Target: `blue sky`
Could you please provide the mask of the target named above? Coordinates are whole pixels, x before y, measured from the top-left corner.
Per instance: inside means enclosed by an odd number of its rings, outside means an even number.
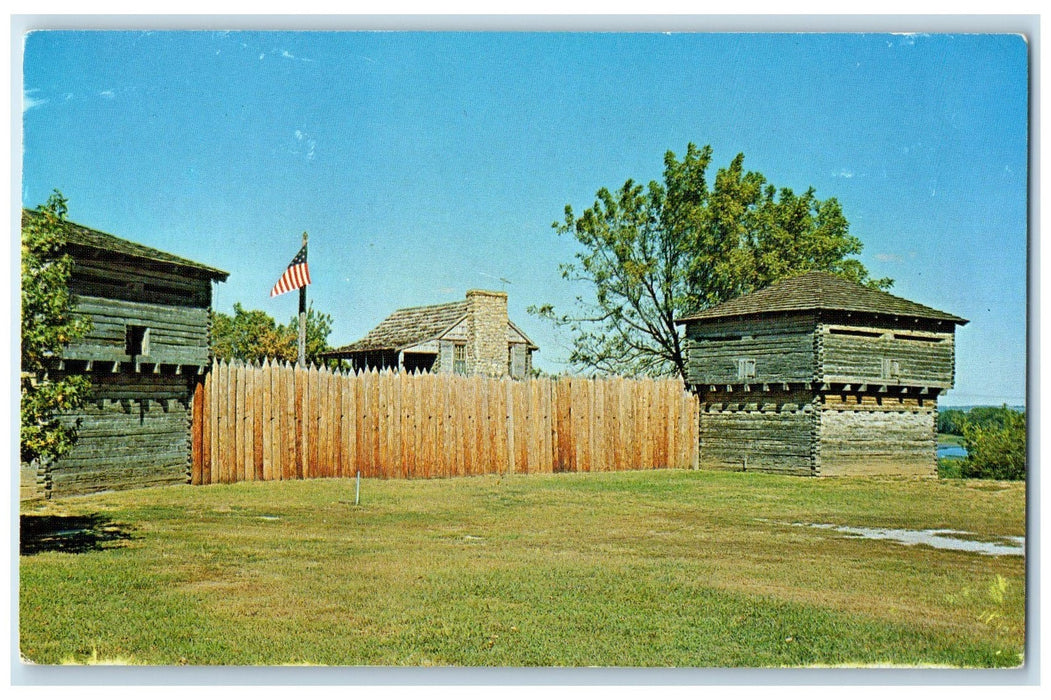
[[[267,297],[306,231],[310,233],[311,301],[334,317],[333,345],[354,341],[397,307],[459,300],[470,287],[507,290],[511,317],[541,348],[535,364],[551,372],[563,371],[570,338],[525,312],[527,305],[551,302],[564,309],[580,291],[559,278],[558,265],[571,259],[575,245],[550,229],[568,203],[581,212],[600,188],[660,178],[666,150],[682,154],[690,142],[714,147],[713,171],[743,152],[746,166],[778,186],[838,199],[865,249],[860,257],[873,276],[894,278],[893,293],[971,319],[957,334],[957,380],[944,405],[1024,403],[1026,361],[1028,56],[1025,40],[1012,35],[278,32],[40,32],[25,38],[22,204],[35,207],[56,187],[66,195],[74,221],[228,270],[231,278],[216,288],[214,308],[228,313],[236,301],[286,322],[296,311],[296,294]]]

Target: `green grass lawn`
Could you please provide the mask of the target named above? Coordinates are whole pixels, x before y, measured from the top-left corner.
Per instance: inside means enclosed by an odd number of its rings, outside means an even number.
[[[820,665],[921,665],[994,667],[1019,665],[1024,642],[1024,560],[857,539],[795,523],[965,530],[984,537],[1024,534],[1025,491],[1023,483],[888,479],[809,479],[749,473],[653,471],[648,472],[469,478],[420,481],[362,481],[362,505],[354,506],[354,481],[324,480],[149,489],[67,499],[50,505],[23,506],[20,569],[20,649],[34,663],[237,664],[772,667]]]

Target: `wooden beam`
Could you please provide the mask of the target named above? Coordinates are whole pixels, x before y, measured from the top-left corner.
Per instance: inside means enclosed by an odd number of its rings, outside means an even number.
[[[879,394],[880,393],[887,393],[888,387],[885,385],[881,385],[878,389]]]
[[[94,362],[95,361],[90,359],[86,361],[85,370],[85,371],[90,372],[93,370]]]
[[[120,361],[116,361],[113,363],[112,370],[111,368],[112,373],[119,373],[120,371],[120,365],[121,365]]]

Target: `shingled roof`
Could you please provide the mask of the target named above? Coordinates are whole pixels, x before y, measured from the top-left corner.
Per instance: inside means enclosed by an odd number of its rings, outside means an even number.
[[[358,341],[325,353],[327,355],[335,355],[353,352],[391,350],[399,351],[403,349],[435,338],[453,326],[466,316],[468,311],[468,301],[463,300],[441,304],[398,309],[390,315]]]
[[[845,311],[947,321],[962,325],[968,323],[966,319],[852,282],[827,272],[813,271],[783,280],[761,290],[735,298],[706,310],[678,319],[677,323],[700,320],[756,315],[779,312],[811,310]]]
[[[228,272],[130,241],[69,221],[64,222],[69,243],[73,245],[150,261],[168,264],[203,272],[208,276],[219,281],[224,281],[230,276]],[[22,217],[23,227],[34,218],[42,216],[37,212],[23,208]]]

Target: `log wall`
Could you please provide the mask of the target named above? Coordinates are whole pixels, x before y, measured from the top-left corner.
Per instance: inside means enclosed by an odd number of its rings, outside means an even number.
[[[105,254],[100,251],[74,246],[73,250],[74,264],[70,288],[77,295],[141,302],[171,306],[207,308],[211,305],[211,281],[207,274],[199,270]]]
[[[822,324],[816,333],[818,374],[822,381],[831,382],[886,384],[925,387],[951,388],[954,378],[954,335],[951,331],[942,333],[868,326],[848,326],[837,324]],[[897,374],[891,375],[886,372],[886,361],[897,362]]]
[[[814,378],[816,367],[814,337],[816,317],[812,312],[768,318],[748,319],[719,319],[710,321],[688,323],[686,333],[688,345],[688,382],[697,385],[737,384],[741,382],[738,373],[738,359],[751,359],[755,361],[755,376],[752,382],[808,382]]]
[[[48,467],[45,485],[50,496],[64,496],[108,490],[180,483],[186,483],[189,473],[190,446],[189,442],[191,385],[196,379],[185,375],[116,373],[92,373],[92,400],[76,414],[62,417],[67,424],[80,420],[77,443],[69,453]]]
[[[920,476],[935,476],[937,472],[936,445],[936,400],[903,397],[882,399],[876,396],[860,396],[844,402],[840,396],[824,396],[817,413],[816,472],[823,476],[889,474]]]
[[[208,308],[176,307],[150,303],[85,296],[78,296],[77,311],[90,317],[93,327],[83,339],[63,350],[63,359],[94,360],[105,362],[129,362],[133,360],[146,363],[205,365],[209,362],[208,333]],[[149,327],[149,353],[133,357],[125,353],[126,329],[128,324]]]
[[[701,468],[743,471],[759,471],[812,476],[814,472],[813,452],[816,413],[813,393],[800,387],[766,392],[744,390],[705,392],[701,395],[700,418],[700,445],[698,463]]]

